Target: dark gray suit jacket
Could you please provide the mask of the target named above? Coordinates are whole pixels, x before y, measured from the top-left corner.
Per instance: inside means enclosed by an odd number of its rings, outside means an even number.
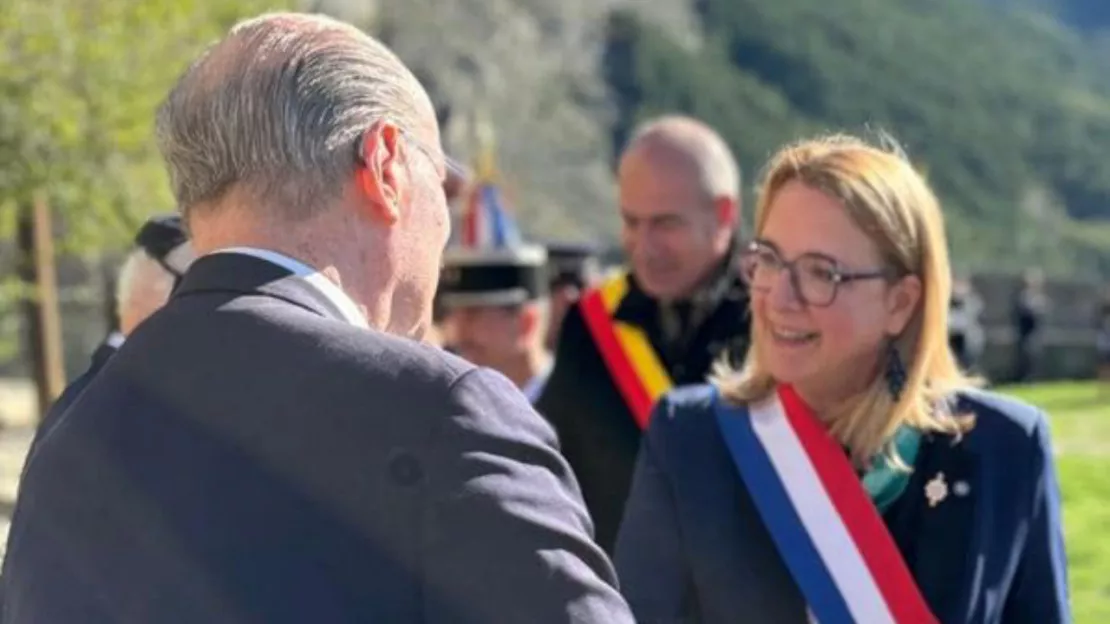
[[[237,254],[217,254],[196,261],[170,303],[140,327],[42,440],[25,473],[4,567],[6,623],[131,622],[187,623],[498,622],[632,622],[628,608],[615,589],[613,567],[591,539],[592,530],[577,484],[556,447],[555,435],[508,380],[427,345],[349,326],[331,302],[301,279],[266,261]]]

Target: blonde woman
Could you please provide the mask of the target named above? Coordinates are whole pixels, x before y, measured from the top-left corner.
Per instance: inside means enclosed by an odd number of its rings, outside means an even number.
[[[932,191],[897,149],[873,146],[852,137],[832,136],[786,147],[772,159],[762,186],[756,216],[756,235],[743,253],[744,273],[752,292],[753,346],[741,370],[722,372],[712,384],[676,390],[657,404],[641,451],[615,554],[621,585],[640,622],[862,623],[990,622],[1051,624],[1070,620],[1058,490],[1045,417],[1029,405],[975,389],[956,364],[946,342],[950,273],[942,214]]]

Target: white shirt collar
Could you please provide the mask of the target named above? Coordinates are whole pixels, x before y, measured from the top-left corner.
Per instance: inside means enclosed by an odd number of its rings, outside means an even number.
[[[125,336],[119,331],[112,331],[106,338],[104,342],[109,346],[115,349],[117,349],[121,347],[125,340]]]
[[[349,296],[333,282],[317,270],[295,259],[275,251],[251,247],[234,247],[218,250],[212,253],[236,253],[250,256],[265,260],[284,268],[303,279],[336,306],[346,321],[352,325],[365,329],[369,328],[368,322],[359,308]]]

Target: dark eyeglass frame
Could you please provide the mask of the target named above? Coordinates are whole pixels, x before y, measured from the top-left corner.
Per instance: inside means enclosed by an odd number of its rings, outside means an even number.
[[[748,258],[755,258],[760,254],[770,252],[779,262],[779,271],[787,270],[795,296],[806,306],[822,308],[831,306],[839,295],[841,285],[857,281],[876,279],[890,279],[896,274],[888,269],[879,269],[860,271],[849,271],[843,268],[838,260],[827,255],[815,252],[805,253],[792,260],[786,260],[774,243],[759,238],[748,243],[740,253],[741,265],[741,277],[751,290],[755,288],[746,266]],[[802,289],[798,268],[798,263],[810,258],[815,258],[830,264],[832,291],[827,301],[813,301],[806,297]],[[769,289],[761,288],[760,293]]]
[[[468,180],[471,176],[466,166],[440,150],[434,150],[429,147],[402,128],[398,127],[400,133],[404,140],[426,156],[435,165],[439,162],[443,162],[444,174],[444,184],[453,177]],[[365,131],[361,131],[354,141],[353,146],[356,162],[366,165],[368,161],[364,152],[364,143]]]

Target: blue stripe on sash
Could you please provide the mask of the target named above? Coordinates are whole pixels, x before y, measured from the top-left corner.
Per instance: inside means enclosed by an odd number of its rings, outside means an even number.
[[[722,434],[733,460],[783,559],[820,624],[853,624],[854,620],[844,599],[800,519],[768,455],[753,428],[746,409],[726,405],[718,396],[715,400],[715,412]]]

